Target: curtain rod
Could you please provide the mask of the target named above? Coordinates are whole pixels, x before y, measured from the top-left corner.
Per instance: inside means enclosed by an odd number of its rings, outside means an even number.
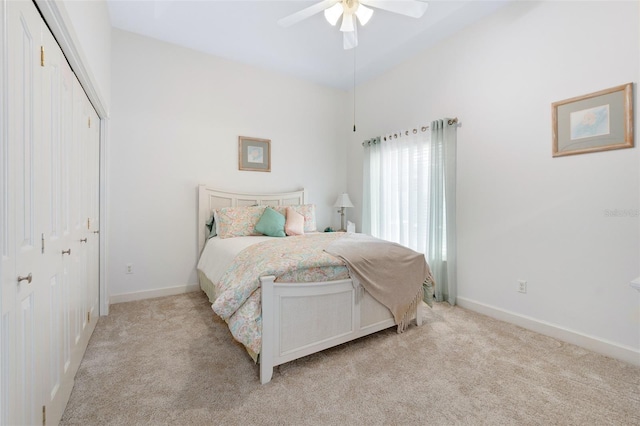
[[[458,123],[458,119],[456,116],[455,118],[450,119],[446,120],[448,125],[453,125]],[[402,137],[403,133],[404,132],[399,132],[401,133],[394,133],[392,136],[390,133],[389,138],[393,138]],[[428,126],[422,126],[420,129],[421,133],[427,131],[430,127]],[[371,145],[371,140],[368,140],[364,142],[363,141],[362,146],[365,146],[365,144]],[[414,128],[412,131],[413,134],[417,134],[418,130],[418,129]],[[409,130],[405,130],[404,135],[408,136],[409,134]],[[383,136],[385,137],[381,137],[382,140],[386,141],[388,136]]]

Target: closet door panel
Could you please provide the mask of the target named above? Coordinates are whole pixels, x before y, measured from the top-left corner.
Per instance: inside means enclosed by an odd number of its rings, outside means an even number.
[[[88,172],[90,165],[88,162],[88,158],[90,135],[90,111],[92,108],[90,103],[83,92],[83,96],[77,100],[80,104],[81,108],[81,114],[77,123],[79,127],[80,137],[78,148],[78,165],[80,178],[79,183],[79,194],[80,198],[78,202],[81,222],[78,231],[78,238],[79,244],[78,257],[80,277],[80,302],[81,324],[81,334],[86,332],[89,320],[89,287],[88,280],[89,274],[88,269],[88,235],[90,224],[88,202],[89,198],[88,187]]]
[[[64,239],[62,224],[62,170],[66,166],[63,151],[64,123],[63,117],[65,105],[73,102],[72,92],[66,90],[63,77],[71,72],[61,51],[52,35],[47,31],[43,31],[42,42],[46,56],[42,70],[42,120],[41,124],[43,144],[47,147],[47,177],[41,191],[46,201],[46,217],[43,235],[44,240],[43,261],[48,287],[48,291],[45,298],[45,305],[42,310],[42,324],[48,324],[47,334],[42,338],[45,346],[43,368],[44,405],[50,407],[64,404],[65,396],[61,391],[65,371],[64,344],[64,302],[65,288],[64,263],[69,254],[62,255]],[[48,418],[56,418],[50,411]]]
[[[71,223],[70,233],[66,245],[73,252],[69,259],[69,273],[71,296],[70,302],[71,308],[71,316],[73,337],[72,344],[74,348],[79,343],[82,336],[83,324],[83,296],[84,292],[82,280],[82,272],[83,266],[80,261],[80,253],[79,242],[82,237],[83,225],[84,221],[81,202],[83,198],[81,191],[82,175],[82,140],[85,132],[83,126],[84,107],[83,102],[84,93],[78,81],[74,77],[73,84],[74,101],[73,106],[73,135],[69,149],[68,166],[70,177],[69,187]]]
[[[15,421],[14,411],[9,408],[15,405],[15,391],[13,386],[16,382],[15,356],[16,336],[16,314],[15,303],[17,299],[17,294],[15,254],[15,225],[13,181],[14,173],[11,161],[13,154],[12,147],[9,142],[9,102],[13,101],[9,91],[9,85],[1,80],[2,88],[3,113],[2,120],[2,132],[0,136],[1,162],[0,168],[2,175],[0,181],[0,200],[2,211],[2,219],[0,223],[0,252],[2,265],[0,269],[2,273],[0,284],[2,295],[0,299],[0,314],[2,318],[0,332],[1,343],[0,387],[0,402],[2,406],[0,410],[0,424],[11,424]],[[9,59],[5,55],[3,63],[3,76],[6,72],[6,81],[13,72],[8,69]],[[6,23],[10,22],[14,16],[3,15]],[[7,26],[7,30],[15,31],[14,29]]]
[[[40,232],[45,218],[46,206],[40,191],[48,166],[45,162],[47,148],[43,143],[40,125],[42,116],[41,103],[41,83],[39,71],[41,19],[31,2],[9,2],[7,9],[9,50],[8,55],[8,130],[8,190],[12,198],[8,208],[11,212],[8,226],[13,228],[12,245],[8,247],[8,258],[14,257],[13,275],[4,283],[3,300],[13,291],[7,287],[14,286],[14,298],[6,313],[10,320],[9,340],[15,343],[10,359],[16,375],[11,377],[9,392],[12,396],[7,407],[9,422],[28,424],[41,423],[40,415],[41,407],[40,381],[41,375],[44,333],[39,324],[42,319],[43,295],[47,288],[41,262],[41,243]]]
[[[87,254],[88,278],[87,278],[89,305],[89,317],[92,321],[98,318],[99,294],[99,232],[100,228],[99,217],[99,179],[100,123],[99,118],[94,109],[90,109],[90,127],[87,154],[88,173],[87,180],[87,189],[88,217]]]
[[[65,60],[61,67],[61,88],[62,92],[61,96],[60,149],[59,171],[60,175],[60,203],[59,207],[60,235],[57,241],[56,250],[62,251],[64,246],[69,244],[71,237],[71,219],[70,215],[71,201],[71,152],[74,134],[74,122],[73,115],[75,76]],[[71,357],[73,344],[72,321],[72,292],[69,267],[68,262],[62,265],[61,285],[62,297],[62,353],[63,373],[67,374],[71,365]]]
[[[12,83],[9,89],[10,104],[9,113],[9,123],[10,163],[12,167],[12,185],[14,218],[15,244],[13,248],[16,274],[10,282],[16,285],[16,298],[14,307],[17,311],[15,328],[16,334],[15,358],[16,376],[15,386],[11,391],[17,395],[11,408],[15,410],[14,419],[21,423],[34,424],[36,420],[37,388],[35,371],[36,367],[36,341],[34,289],[40,278],[38,272],[34,270],[36,261],[34,253],[36,219],[34,162],[35,146],[35,97],[38,90],[34,76],[34,71],[38,58],[35,37],[39,37],[39,22],[33,20],[27,10],[16,10],[16,16],[11,16],[9,42],[18,48],[11,49],[9,78]],[[16,283],[17,277],[27,277],[31,274],[32,280],[23,279]]]
[[[98,304],[93,300],[97,297],[98,287],[98,271],[97,267],[98,253],[97,249],[98,235],[93,233],[93,229],[97,226],[97,183],[94,179],[98,176],[99,164],[98,158],[99,140],[99,121],[96,113],[86,96],[83,100],[83,114],[79,124],[81,125],[81,141],[79,154],[81,159],[80,172],[82,177],[80,191],[81,198],[79,202],[83,221],[79,234],[80,240],[81,287],[81,291],[83,319],[82,324],[84,333],[91,322],[91,317],[95,318],[95,312]]]

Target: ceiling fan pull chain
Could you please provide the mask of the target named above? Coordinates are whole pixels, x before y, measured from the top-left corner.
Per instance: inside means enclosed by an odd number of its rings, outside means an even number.
[[[356,132],[355,116],[356,114],[356,49],[354,46],[353,51],[354,64],[353,79],[353,132]]]

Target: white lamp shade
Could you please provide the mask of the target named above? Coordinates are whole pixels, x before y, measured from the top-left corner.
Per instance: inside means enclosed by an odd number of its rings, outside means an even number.
[[[342,24],[340,30],[340,31],[345,32],[350,32],[354,31],[355,22],[354,21],[354,15],[351,13],[344,12],[346,13],[343,13]]]
[[[357,36],[357,29],[356,31],[350,32],[343,32],[343,46],[345,50],[351,49],[357,47],[358,43]]]
[[[354,207],[347,193],[343,193],[338,196],[338,197],[334,205],[334,207]]]

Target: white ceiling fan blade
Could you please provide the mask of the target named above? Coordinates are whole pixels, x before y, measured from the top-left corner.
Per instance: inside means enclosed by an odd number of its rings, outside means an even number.
[[[340,0],[322,0],[320,2],[299,11],[283,18],[278,21],[278,24],[283,27],[288,27],[295,24],[316,14],[321,12],[337,3]]]
[[[368,6],[391,12],[396,13],[415,18],[420,18],[424,14],[428,7],[428,3],[418,0],[361,0],[359,2]]]
[[[371,18],[373,14],[373,10],[369,8],[362,4],[359,4],[357,9],[355,13],[361,25],[363,26],[367,24]]]
[[[343,13],[343,8],[341,3],[335,3],[333,6],[324,10],[324,14],[327,21],[334,27],[337,23],[337,22]]]
[[[345,50],[348,50],[357,47],[358,43],[357,36],[357,30],[353,30],[355,31],[347,32],[343,32],[343,46]]]

